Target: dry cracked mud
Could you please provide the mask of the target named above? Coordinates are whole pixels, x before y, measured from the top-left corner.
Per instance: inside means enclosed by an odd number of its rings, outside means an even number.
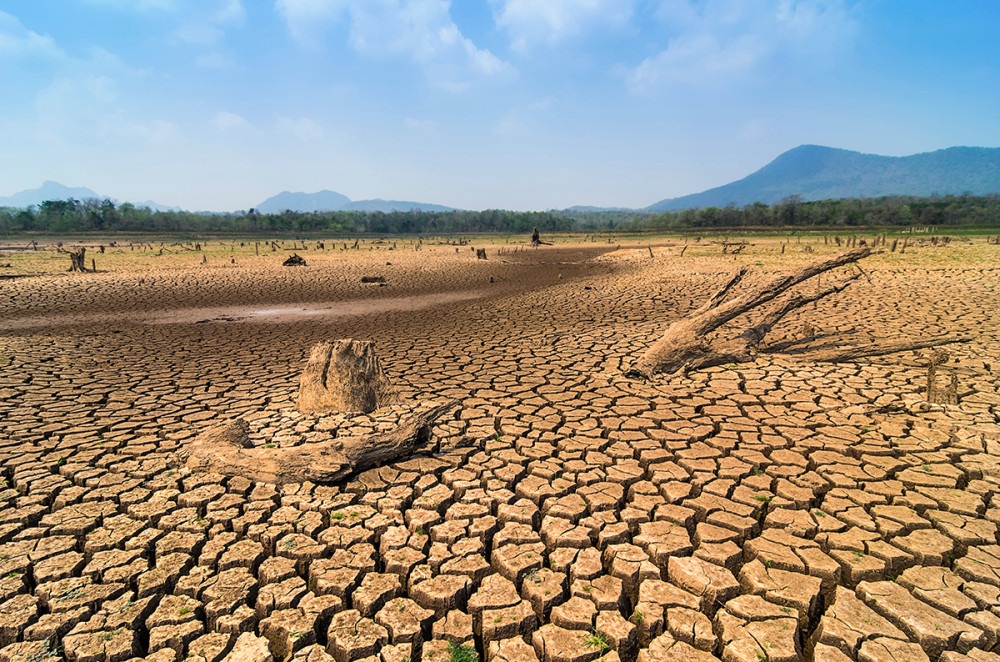
[[[760,240],[739,256],[722,255],[718,246],[623,249],[602,256],[593,245],[545,248],[476,260],[469,250],[442,246],[310,256],[310,267],[283,271],[272,254],[239,253],[238,267],[180,264],[0,281],[0,662],[246,661],[457,662],[463,644],[490,662],[840,661],[1000,661],[1000,398],[996,384],[1000,359],[1000,248],[981,241],[919,246],[865,261],[866,280],[787,318],[770,341],[785,354],[648,382],[626,380],[622,369],[674,319],[697,307],[734,265],[749,264],[768,275],[834,249],[813,238],[811,247]],[[189,472],[176,451],[212,423],[243,415],[257,443],[284,446],[392,427],[405,405],[363,416],[305,416],[293,410],[298,377],[312,343],[341,336],[372,340],[404,403],[451,397],[462,404],[432,432],[449,450],[433,457],[404,458],[337,484],[272,486],[243,478]],[[797,353],[809,348],[944,333],[975,336],[973,343],[951,347],[938,379],[958,378],[959,405],[926,404],[928,350],[840,364],[812,363]],[[340,314],[249,315],[306,305]],[[359,285],[359,276],[388,273],[386,287]]]

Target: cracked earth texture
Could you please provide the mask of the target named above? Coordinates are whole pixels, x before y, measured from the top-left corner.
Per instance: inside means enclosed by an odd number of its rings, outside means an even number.
[[[120,662],[125,660],[459,662],[469,646],[489,662],[823,661],[1000,661],[1000,427],[997,420],[999,249],[980,240],[882,255],[863,263],[869,278],[788,318],[769,341],[787,354],[645,383],[626,380],[621,372],[670,322],[699,305],[736,264],[749,264],[765,274],[799,265],[832,248],[759,243],[735,258],[710,247],[621,250],[602,256],[593,247],[548,248],[475,261],[473,254],[441,247],[312,260],[303,270],[282,270],[271,256],[240,256],[240,267],[183,266],[0,281],[0,662]],[[393,426],[407,404],[364,416],[306,416],[293,411],[297,380],[312,343],[338,337],[370,338],[405,402],[452,397],[462,405],[432,431],[450,450],[434,457],[403,458],[339,484],[271,486],[236,477],[192,473],[179,464],[175,451],[214,422],[244,416],[257,443],[283,446]],[[795,356],[799,349],[945,333],[974,335],[974,342],[950,347],[938,378],[959,378],[959,405],[925,403],[927,351],[830,365]],[[394,298],[393,305],[355,308],[345,315],[247,317],[247,307]],[[389,274],[387,287],[360,286],[357,278],[376,269]],[[430,293],[449,299],[402,306],[398,300]]]

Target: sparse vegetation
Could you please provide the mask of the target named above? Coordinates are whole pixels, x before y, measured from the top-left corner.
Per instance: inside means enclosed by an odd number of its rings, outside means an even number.
[[[475,649],[471,646],[459,644],[451,640],[448,646],[449,662],[478,662],[478,656]]]
[[[610,650],[611,646],[607,636],[594,629],[590,633],[585,640],[585,644],[591,647],[598,648],[602,653],[605,651]]]

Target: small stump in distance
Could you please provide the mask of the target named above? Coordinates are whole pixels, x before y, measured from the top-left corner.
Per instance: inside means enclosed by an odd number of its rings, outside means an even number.
[[[311,349],[309,360],[300,380],[297,408],[304,413],[329,412],[334,411],[367,413],[395,402],[395,394],[374,351],[372,342],[349,339],[320,342]]]

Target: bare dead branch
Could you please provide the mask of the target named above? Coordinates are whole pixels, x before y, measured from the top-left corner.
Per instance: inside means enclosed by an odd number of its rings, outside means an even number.
[[[896,353],[936,347],[947,344],[958,343],[964,343],[972,341],[973,337],[938,336],[924,339],[882,343],[845,349],[826,350],[803,354],[802,357],[810,360],[824,362],[844,362],[866,357],[881,356]]]

